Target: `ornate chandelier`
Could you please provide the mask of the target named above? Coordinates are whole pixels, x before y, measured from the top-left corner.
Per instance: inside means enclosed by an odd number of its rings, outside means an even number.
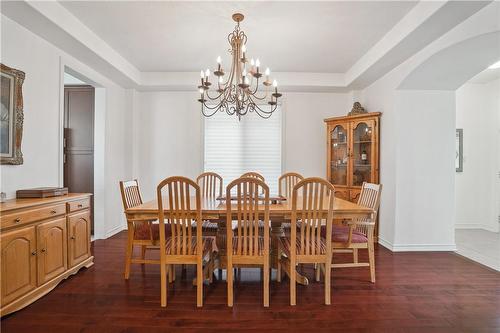
[[[250,112],[256,112],[261,118],[269,118],[276,109],[278,98],[283,95],[278,92],[276,79],[271,83],[270,78],[270,71],[268,67],[262,74],[259,59],[248,61],[246,47],[247,37],[244,31],[240,30],[240,23],[244,18],[244,14],[236,13],[231,16],[236,23],[235,30],[228,35],[228,41],[231,46],[229,52],[232,57],[231,70],[226,74],[222,66],[221,56],[217,58],[217,69],[213,73],[216,77],[216,83],[210,82],[210,70],[201,71],[201,85],[198,86],[201,96],[198,100],[201,104],[201,109],[204,116],[209,117],[220,111],[225,112],[229,115],[237,115],[238,119]],[[211,96],[210,86],[214,86],[215,94]],[[259,91],[259,83],[262,83],[264,92]],[[264,106],[266,99],[269,106]],[[271,84],[275,91],[272,92]]]

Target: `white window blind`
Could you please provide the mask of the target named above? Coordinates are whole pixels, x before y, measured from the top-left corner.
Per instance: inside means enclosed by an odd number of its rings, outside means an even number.
[[[247,113],[239,122],[236,116],[230,116],[223,112],[219,112],[213,116],[204,119],[204,170],[216,172],[224,178],[224,189],[232,181],[248,171],[256,171],[263,175],[266,183],[270,189],[270,194],[278,194],[278,179],[281,174],[282,154],[282,117],[281,110],[279,107],[269,119],[264,119],[253,113]]]

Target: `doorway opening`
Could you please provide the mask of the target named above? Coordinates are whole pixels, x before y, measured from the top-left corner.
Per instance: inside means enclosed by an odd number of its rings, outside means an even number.
[[[95,102],[95,88],[75,77],[69,73],[64,72],[64,81],[63,146],[63,185],[68,188],[69,192],[76,193],[89,193],[94,194],[94,136]],[[94,196],[91,197],[91,235],[94,236]]]
[[[105,145],[106,93],[106,87],[100,82],[98,77],[94,79],[95,73],[90,73],[84,68],[67,59],[62,60],[60,70],[60,130],[59,134],[60,140],[59,181],[60,186],[66,185],[69,181],[67,176],[67,164],[69,156],[77,160],[94,153],[92,159],[87,158],[85,165],[90,168],[94,178],[87,178],[82,187],[70,188],[70,191],[89,192],[93,194],[91,207],[92,211],[92,241],[96,239],[104,239],[108,237],[105,221],[105,175]],[[78,86],[93,89],[94,97],[92,101],[87,102],[87,104],[93,103],[93,117],[86,113],[82,115],[76,114],[86,119],[84,123],[91,124],[79,132],[72,132],[71,109],[66,113],[67,106],[66,102],[67,98],[65,88],[77,88]],[[83,136],[85,139],[76,138],[77,142],[65,142],[65,135]],[[80,177],[79,172],[68,172],[69,177]],[[85,143],[80,145],[79,140]],[[66,119],[68,113],[70,119]]]
[[[456,222],[455,227],[455,236],[457,248],[457,253],[494,269],[500,270],[500,131],[500,68],[489,68],[475,76],[456,91],[456,123],[457,133],[462,133],[462,139],[457,141],[458,146],[462,141],[462,149],[457,149],[457,171],[455,175]]]

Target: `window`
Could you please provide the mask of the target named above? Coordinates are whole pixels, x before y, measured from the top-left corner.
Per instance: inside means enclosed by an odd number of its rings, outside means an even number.
[[[263,175],[270,189],[271,194],[278,194],[278,179],[282,171],[282,117],[281,110],[279,107],[269,119],[263,119],[254,113],[247,113],[239,122],[236,116],[230,116],[223,112],[219,112],[213,116],[204,119],[204,170],[216,172],[224,178],[224,189],[233,180],[237,178],[242,174],[249,171],[256,171]]]

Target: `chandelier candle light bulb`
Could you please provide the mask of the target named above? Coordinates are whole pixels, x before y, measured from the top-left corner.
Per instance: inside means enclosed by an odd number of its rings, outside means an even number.
[[[260,59],[251,58],[247,69],[246,46],[247,40],[247,36],[240,28],[240,23],[245,18],[241,13],[236,13],[232,16],[236,24],[235,30],[228,35],[228,41],[231,47],[229,51],[232,59],[232,63],[230,67],[230,72],[225,81],[224,78],[225,74],[221,65],[221,56],[217,56],[217,68],[213,73],[217,78],[218,85],[215,90],[216,94],[212,96],[209,79],[210,75],[210,70],[202,71],[200,73],[202,85],[198,87],[201,95],[200,102],[203,115],[209,117],[220,111],[225,112],[229,115],[235,115],[240,119],[249,112],[254,112],[262,118],[269,118],[277,108],[277,99],[282,96],[278,91],[276,79],[273,81],[274,93],[271,89],[271,81],[269,67],[265,71],[266,79],[261,81],[260,65],[261,67]],[[264,105],[266,99],[269,106]]]

